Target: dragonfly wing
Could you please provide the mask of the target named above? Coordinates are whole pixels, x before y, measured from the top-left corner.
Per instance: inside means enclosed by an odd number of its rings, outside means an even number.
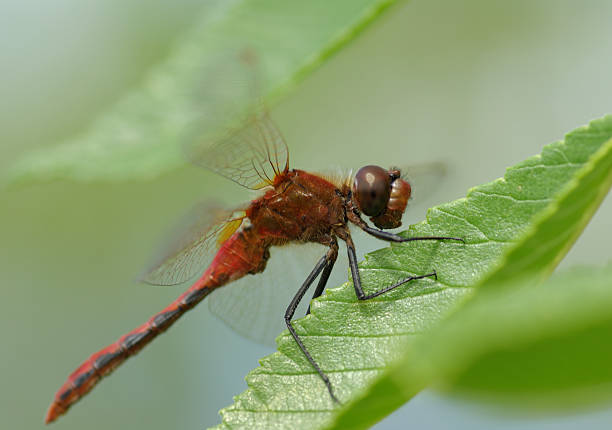
[[[276,174],[288,171],[288,148],[281,134],[271,119],[261,96],[267,88],[264,74],[255,51],[249,49],[241,48],[237,50],[229,49],[227,53],[210,62],[210,66],[201,71],[201,85],[197,86],[197,99],[203,101],[202,105],[194,104],[192,118],[188,119],[183,138],[185,154],[192,163],[210,170],[249,189],[260,189],[272,183]]]
[[[225,240],[239,227],[245,214],[239,210],[228,210],[215,203],[205,203],[196,206],[184,217],[176,228],[171,240],[165,244],[158,256],[150,266],[140,277],[141,281],[154,285],[176,285],[186,282],[204,270],[212,260],[218,247]]]
[[[289,151],[282,135],[270,117],[266,109],[262,106],[247,115],[238,127],[220,132],[217,136],[208,138],[197,131],[192,132],[193,136],[186,141],[185,150],[188,159],[197,165],[204,167],[249,189],[257,190],[274,183],[274,176],[288,172],[289,166]]]
[[[441,189],[446,177],[448,173],[448,165],[442,162],[429,162],[412,165],[400,166],[399,168],[403,179],[410,183],[412,192],[411,199],[417,199],[418,205],[427,204],[428,200],[434,197],[436,192]]]
[[[238,128],[223,132],[218,137],[208,140],[204,137],[194,136],[185,147],[187,157],[193,162],[233,181],[247,188],[256,190],[273,184],[275,176],[287,172],[289,155],[287,146],[281,134],[265,109],[261,107],[250,114],[242,125]]]
[[[253,276],[246,276],[224,287],[215,290],[207,299],[210,310],[230,327],[240,334],[248,338],[267,345],[274,345],[274,339],[285,329],[284,314],[289,303],[317,262],[326,253],[326,248],[316,244],[293,244],[280,247],[273,247],[270,251],[271,255],[264,272]],[[340,253],[327,287],[336,287],[347,280],[347,265],[345,253]],[[306,294],[295,314],[296,319],[304,316],[316,286],[316,282]]]

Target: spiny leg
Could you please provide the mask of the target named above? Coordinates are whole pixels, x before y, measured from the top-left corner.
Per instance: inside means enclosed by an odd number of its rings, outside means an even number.
[[[336,248],[331,247],[326,254],[317,263],[312,271],[308,276],[290,303],[286,311],[284,316],[287,327],[289,331],[303,353],[322,379],[326,386],[330,395],[335,402],[340,403],[334,394],[331,383],[327,375],[321,369],[308,351],[292,325],[291,320],[297,307],[308,289],[320,273],[325,269],[333,265],[335,258],[334,254],[337,254],[337,245]]]
[[[315,291],[311,300],[313,300],[318,297],[322,294],[324,290],[337,258],[338,248],[337,240],[333,237],[330,247],[330,252],[328,252],[328,260],[326,265],[322,273]],[[306,315],[310,314],[310,304],[307,310]]]
[[[367,300],[378,296],[394,289],[410,281],[430,277],[437,279],[437,274],[435,271],[428,274],[417,276],[412,276],[404,279],[392,285],[368,295],[365,294],[362,287],[357,261],[354,244],[350,236],[347,236],[346,242],[351,273],[356,294],[359,300]]]
[[[376,297],[410,281],[427,277],[433,277],[437,279],[437,275],[435,271],[425,275],[409,277],[394,284],[369,295],[365,295],[361,283],[354,246],[350,235],[347,230],[341,237],[346,241],[350,268],[356,293],[359,300],[365,300]],[[349,219],[367,233],[381,240],[398,243],[414,241],[435,240],[453,240],[465,243],[464,239],[455,237],[439,236],[412,237],[406,238],[395,234],[370,227],[363,221],[357,211],[349,211],[347,215]]]
[[[364,231],[373,236],[379,239],[391,242],[395,242],[399,243],[412,241],[435,240],[450,240],[459,241],[465,243],[464,239],[455,237],[437,236],[414,237],[406,238],[393,233],[387,232],[370,227],[366,225],[362,225],[364,226],[360,226]]]
[[[379,239],[387,241],[400,243],[412,241],[431,240],[453,240],[465,243],[464,239],[455,237],[439,236],[414,237],[408,238],[403,237],[396,234],[370,227],[361,217],[359,211],[353,208],[352,210],[347,211],[346,215],[349,220],[367,233]],[[348,237],[348,232],[344,234]]]

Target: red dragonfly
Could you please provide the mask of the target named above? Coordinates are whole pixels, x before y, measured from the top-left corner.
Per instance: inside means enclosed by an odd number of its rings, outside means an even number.
[[[191,278],[209,264],[200,277],[172,303],[140,326],[121,337],[114,343],[93,354],[72,373],[56,394],[46,416],[46,423],[54,421],[129,357],[138,352],[216,289],[240,278],[264,271],[272,247],[280,247],[293,243],[317,243],[328,248],[299,288],[286,309],[284,320],[291,335],[325,385],[332,399],[338,403],[330,380],[311,355],[294,329],[291,322],[297,307],[309,288],[320,275],[313,298],[322,295],[338,256],[338,239],[345,242],[356,296],[360,301],[376,297],[412,280],[436,276],[436,272],[407,278],[369,294],[364,293],[360,279],[355,248],[349,229],[350,223],[379,239],[392,242],[403,242],[427,240],[463,240],[459,238],[435,236],[406,238],[383,230],[399,227],[411,193],[411,185],[402,178],[400,170],[368,165],[342,178],[333,178],[289,168],[288,147],[266,112],[258,112],[244,126],[205,148],[194,145],[188,155],[195,162],[249,189],[261,190],[262,194],[240,210],[227,211],[207,209],[199,222],[187,235],[172,246],[166,256],[143,277],[146,282],[162,285],[179,284]],[[366,215],[377,228],[370,227],[361,216]],[[207,257],[212,251],[214,255],[211,262]]]

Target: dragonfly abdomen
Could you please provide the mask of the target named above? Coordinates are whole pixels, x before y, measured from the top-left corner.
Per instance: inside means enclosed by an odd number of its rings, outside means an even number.
[[[167,307],[153,316],[145,323],[121,337],[114,343],[93,354],[74,371],[56,394],[46,416],[46,423],[54,421],[63,414],[76,402],[90,391],[105,376],[109,374],[131,356],[137,353],[159,335],[166,330],[186,312],[194,307],[213,290],[248,273],[253,273],[263,270],[262,263],[267,253],[254,241],[255,237],[240,231],[235,233],[222,245],[211,264],[201,277],[194,284]],[[255,248],[259,252],[253,252]]]
[[[51,422],[67,411],[69,407],[90,391],[103,377],[109,374],[131,356],[137,353],[159,335],[167,329],[183,314],[188,310],[192,308],[211,292],[213,288],[208,288],[201,279],[165,309],[155,315],[142,325],[126,334],[114,343],[104,348],[91,356],[70,375],[62,387],[58,390],[46,416],[46,423]]]

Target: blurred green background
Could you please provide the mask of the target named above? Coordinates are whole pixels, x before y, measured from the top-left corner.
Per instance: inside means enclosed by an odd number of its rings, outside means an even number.
[[[503,175],[504,168],[540,151],[544,144],[562,138],[563,133],[612,111],[612,3],[605,1],[414,1],[394,6],[346,48],[306,79],[296,92],[273,109],[272,114],[290,144],[293,165],[300,168],[355,167],[372,163],[384,165],[442,160],[450,164],[451,174],[431,203],[462,197],[468,188]],[[0,334],[3,346],[0,358],[0,415],[3,429],[42,429],[42,419],[54,392],[82,359],[137,325],[175,298],[182,289],[150,287],[133,282],[170,223],[196,202],[211,195],[235,202],[249,198],[245,190],[202,170],[189,166],[148,182],[78,184],[65,181],[0,190]],[[33,1],[0,3],[0,169],[5,169],[29,150],[55,144],[87,126],[98,113],[111,106],[128,89],[142,80],[150,66],[163,59],[203,6],[201,1]],[[119,370],[55,425],[64,429],[149,428],[201,428],[218,423],[217,409],[230,404],[234,395],[245,389],[244,376],[271,349],[241,338],[209,314],[207,307],[202,306]],[[489,429],[610,428],[612,409],[568,414],[560,417],[516,415],[514,411],[494,411],[426,391],[375,428]],[[561,266],[610,261],[609,233],[612,229],[612,204],[608,198]],[[409,219],[416,222],[424,217],[424,207],[416,201]]]

